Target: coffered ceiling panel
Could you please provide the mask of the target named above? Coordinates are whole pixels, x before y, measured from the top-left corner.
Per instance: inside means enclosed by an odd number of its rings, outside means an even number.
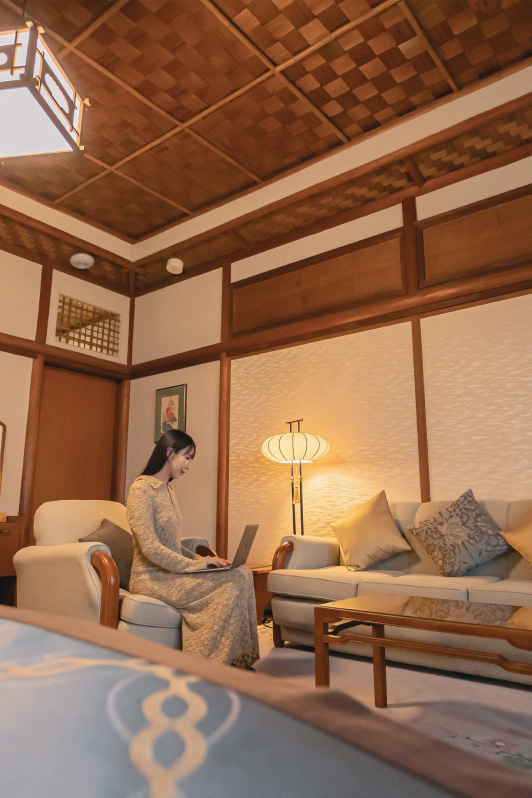
[[[72,194],[59,203],[60,208],[74,212],[84,218],[113,229],[126,236],[137,237],[148,233],[178,218],[182,218],[185,214],[172,205],[114,173],[107,173],[100,179]]]
[[[0,31],[22,26],[22,12],[45,27],[45,38],[81,95],[90,99],[82,132],[83,154],[6,159],[0,169],[0,182],[134,240],[174,223],[322,155],[453,94],[532,56],[532,0],[90,0],[0,0]],[[315,222],[455,171],[509,150],[528,147],[530,121],[522,106],[499,123],[418,154],[408,162],[368,170],[372,177],[351,178],[264,214],[264,219],[243,220],[232,229],[180,249],[190,257],[190,268]],[[137,272],[138,285],[154,284],[165,277],[163,258],[156,257]]]
[[[236,39],[199,0],[171,0],[155,2],[148,0],[132,0],[114,14],[80,45],[81,50],[158,106],[183,121],[212,105],[248,83],[266,69],[260,60],[243,44]]]
[[[340,143],[338,135],[318,116],[313,107],[306,99],[299,97],[278,77],[272,77],[193,125],[193,129],[215,144],[220,146],[261,177],[266,178],[329,150]]]
[[[145,186],[154,190],[190,210],[194,210],[211,202],[256,184],[243,170],[226,160],[217,152],[211,149],[187,131],[177,134],[124,165],[121,172],[139,181]],[[211,181],[213,173],[217,176],[214,186]]]

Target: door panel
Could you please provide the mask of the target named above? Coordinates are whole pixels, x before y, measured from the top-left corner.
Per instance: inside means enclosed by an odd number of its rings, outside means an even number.
[[[47,366],[44,371],[44,382],[38,436],[33,494],[33,513],[43,502],[60,499],[111,499],[112,486],[117,390],[117,384],[113,381]]]

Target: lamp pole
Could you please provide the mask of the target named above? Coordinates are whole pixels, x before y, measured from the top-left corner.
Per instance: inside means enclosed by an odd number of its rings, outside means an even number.
[[[293,532],[295,536],[297,531],[296,526],[296,515],[295,506],[298,502],[300,506],[300,525],[301,535],[304,535],[303,493],[302,484],[302,467],[301,460],[299,460],[299,475],[294,476],[294,461],[291,462],[291,475],[292,499]],[[301,418],[293,421],[285,422],[289,425],[289,429],[291,433],[294,431],[292,427],[293,424],[297,424],[297,432],[300,432],[300,424],[305,419]]]

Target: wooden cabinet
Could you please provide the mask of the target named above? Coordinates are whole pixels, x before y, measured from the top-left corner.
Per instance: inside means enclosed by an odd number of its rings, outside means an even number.
[[[257,622],[259,626],[262,622],[264,613],[271,603],[272,595],[267,588],[267,581],[268,575],[271,571],[271,565],[260,566],[249,565],[248,568],[252,571],[254,582],[257,612]]]
[[[7,577],[16,575],[13,565],[13,557],[20,547],[23,534],[23,518],[20,516],[8,516],[7,522],[0,522],[0,577]]]

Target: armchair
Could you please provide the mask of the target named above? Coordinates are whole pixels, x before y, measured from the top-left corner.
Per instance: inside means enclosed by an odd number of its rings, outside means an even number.
[[[118,569],[107,546],[101,543],[78,542],[78,539],[93,532],[105,517],[130,533],[124,505],[117,502],[96,500],[63,500],[44,503],[36,511],[34,519],[34,533],[36,545],[19,550],[13,559],[17,578],[17,606],[92,621],[176,648],[181,646],[181,615],[178,610],[154,598],[132,593],[119,587]],[[189,538],[184,541],[189,548],[202,554],[210,553],[208,540]]]

